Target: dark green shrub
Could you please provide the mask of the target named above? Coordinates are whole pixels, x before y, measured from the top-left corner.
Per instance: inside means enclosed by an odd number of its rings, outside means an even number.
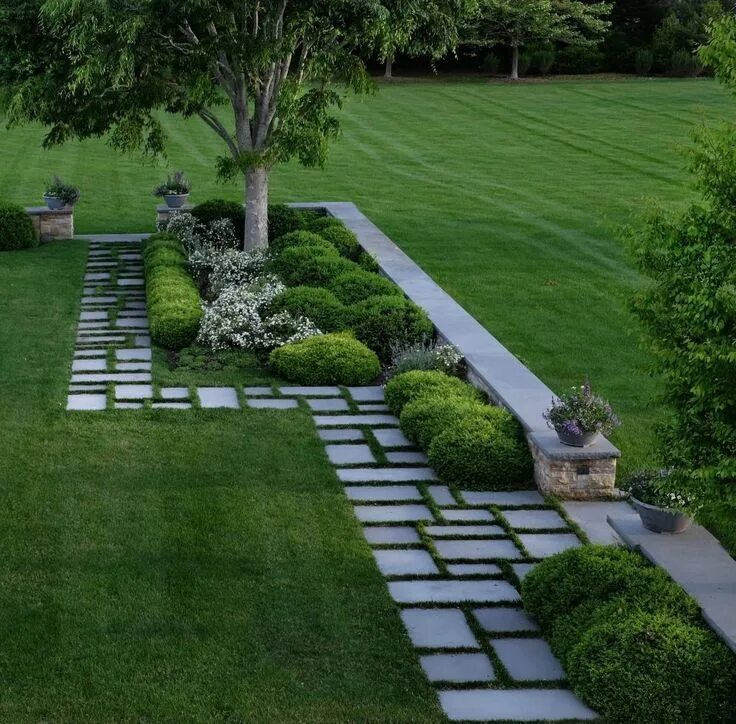
[[[0,251],[19,250],[38,246],[39,241],[34,229],[32,220],[23,207],[12,203],[0,202]]]
[[[457,423],[435,437],[428,449],[429,461],[441,481],[468,489],[493,490],[522,489],[529,487],[532,480],[533,467],[530,452],[522,434],[511,435],[488,420],[471,417]]]
[[[375,258],[367,251],[361,251],[358,257],[357,262],[360,267],[366,271],[379,274],[380,268]]]
[[[316,324],[322,332],[333,332],[344,329],[345,307],[332,292],[327,289],[317,287],[297,286],[288,289],[274,300],[271,306],[271,312],[289,311],[294,317],[307,317]]]
[[[664,612],[649,613],[635,610],[620,616],[614,616],[588,630],[570,653],[567,663],[567,673],[573,689],[608,722],[660,724],[709,724],[715,722],[732,722],[736,720],[736,659],[711,632]]]
[[[385,385],[385,397],[386,403],[394,415],[399,417],[404,407],[408,403],[425,395],[434,394],[450,397],[459,397],[470,400],[484,400],[483,394],[476,388],[459,379],[438,371],[413,370],[395,376]]]
[[[355,269],[354,263],[339,256],[333,247],[331,253],[326,253],[319,247],[321,253],[313,253],[318,247],[306,247],[287,249],[276,259],[275,266],[282,279],[287,286],[305,286],[328,287],[335,277]],[[296,252],[308,252],[299,254]]]
[[[293,232],[306,227],[306,221],[305,212],[288,206],[283,204],[274,204],[269,206],[268,213],[268,231],[269,243],[288,233]]]
[[[314,259],[332,258],[339,259],[337,251],[325,240],[320,239],[319,244],[304,246],[294,246],[285,249],[271,260],[269,264],[270,270],[277,274],[288,285],[296,285],[300,282],[293,281],[305,263]]]
[[[219,199],[211,199],[197,205],[191,210],[191,214],[199,221],[204,224],[208,224],[221,219],[229,219],[233,225],[236,234],[242,243],[244,236],[245,210],[241,203]]]
[[[353,304],[374,296],[385,296],[398,295],[404,297],[400,288],[388,279],[373,273],[359,269],[336,277],[329,287],[344,304]]]
[[[328,228],[339,227],[345,228],[344,223],[339,219],[333,216],[325,214],[326,215],[316,215],[312,218],[305,221],[305,228],[309,231],[320,234],[323,231]]]
[[[654,60],[654,56],[651,50],[644,48],[638,48],[635,53],[634,59],[636,74],[640,76],[647,76],[650,72],[652,68]]]
[[[275,349],[270,356],[270,361],[277,373],[291,381],[307,385],[364,385],[373,381],[380,374],[380,364],[376,355],[363,344],[348,334],[327,334],[313,337]]]
[[[392,348],[398,344],[415,342],[432,336],[434,327],[424,311],[410,300],[396,295],[390,296],[375,296],[358,303],[348,309],[347,324],[355,333],[356,337],[373,349],[382,361],[390,361],[392,353]]]
[[[352,260],[357,260],[362,250],[355,234],[343,225],[342,224],[328,226],[319,231],[319,235],[326,239],[336,247],[341,256],[348,258]]]
[[[322,248],[327,248],[327,246],[335,246],[319,235],[310,231],[298,230],[284,234],[270,242],[270,248],[272,252],[277,255],[289,248],[311,246],[316,246]]]

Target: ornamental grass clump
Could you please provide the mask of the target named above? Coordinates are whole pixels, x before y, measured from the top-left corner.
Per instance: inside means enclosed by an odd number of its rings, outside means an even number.
[[[392,349],[391,362],[386,372],[386,376],[390,378],[411,370],[436,370],[455,377],[464,377],[464,356],[455,346],[447,344],[439,344],[435,341],[430,339],[410,344],[403,343],[395,345]]]
[[[586,379],[584,384],[578,387],[572,387],[570,391],[560,396],[544,414],[544,418],[550,427],[556,431],[564,443],[567,439],[602,434],[608,434],[621,423],[609,403],[599,396],[593,394],[590,384]]]

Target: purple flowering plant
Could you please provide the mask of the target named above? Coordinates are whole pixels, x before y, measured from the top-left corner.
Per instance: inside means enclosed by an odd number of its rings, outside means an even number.
[[[583,385],[572,387],[570,391],[562,395],[557,399],[552,401],[552,405],[544,414],[544,418],[549,426],[559,432],[564,432],[574,435],[593,433],[607,434],[620,424],[620,421],[607,401],[593,393],[589,382],[586,380]]]

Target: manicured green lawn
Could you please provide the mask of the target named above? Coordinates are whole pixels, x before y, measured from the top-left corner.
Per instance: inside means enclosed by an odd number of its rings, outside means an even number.
[[[434,693],[428,685],[344,495],[306,413],[236,411],[66,413],[64,409],[86,250],[82,242],[65,242],[32,251],[0,254],[0,396],[3,418],[0,487],[0,720],[10,722],[206,721],[251,722],[441,721]]]

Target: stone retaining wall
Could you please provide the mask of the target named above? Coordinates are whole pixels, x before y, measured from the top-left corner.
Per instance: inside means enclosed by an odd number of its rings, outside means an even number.
[[[45,206],[27,207],[26,211],[31,217],[36,234],[41,241],[49,241],[59,239],[71,239],[74,235],[74,228],[73,207],[67,207],[56,210],[52,210]]]

